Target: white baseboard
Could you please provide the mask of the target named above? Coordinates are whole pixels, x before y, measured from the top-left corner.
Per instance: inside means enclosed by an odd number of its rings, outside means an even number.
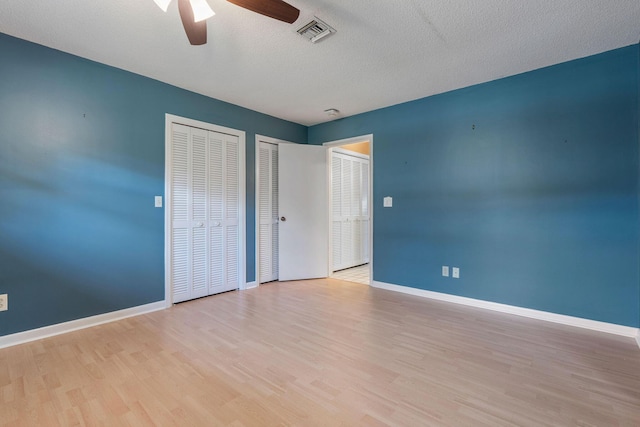
[[[603,322],[531,309],[464,297],[447,294],[381,282],[373,281],[371,286],[379,288],[432,299],[470,306],[505,313],[536,319],[613,334],[629,337],[634,337],[640,347],[640,330],[637,328]]]
[[[247,282],[244,288],[244,290],[247,290],[259,287],[256,281],[251,281],[253,282]]]
[[[152,312],[162,310],[166,308],[165,300],[134,307],[98,315],[88,317],[66,322],[21,332],[4,336],[0,336],[0,349],[37,340],[54,336],[122,319]]]

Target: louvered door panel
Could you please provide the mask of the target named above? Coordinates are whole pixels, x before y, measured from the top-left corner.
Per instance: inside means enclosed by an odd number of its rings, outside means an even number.
[[[361,230],[362,228],[362,249],[363,253],[362,255],[364,264],[370,261],[369,257],[370,249],[370,220],[365,218],[362,222]]]
[[[209,263],[208,267],[209,275],[209,294],[216,294],[224,291],[224,272],[225,268],[224,263],[224,249],[223,228],[220,226],[215,226],[210,228],[209,229],[209,240],[208,244],[209,248]]]
[[[174,302],[180,302],[189,299],[190,292],[189,251],[189,233],[187,228],[177,229],[172,229],[172,236],[171,257],[172,261],[170,270],[172,279],[173,291],[173,298]]]
[[[352,161],[352,168],[351,187],[350,191],[351,195],[350,200],[351,204],[350,209],[350,216],[355,219],[361,215],[361,163],[358,158]]]
[[[259,244],[259,266],[260,272],[259,283],[263,283],[271,281],[272,273],[272,232],[271,199],[271,144],[261,142],[259,145],[258,156],[259,179],[258,198],[258,204],[259,234],[258,238]]]
[[[191,284],[191,249],[189,216],[190,218],[189,206],[191,197],[189,156],[190,148],[189,140],[190,130],[187,126],[173,125],[172,130],[171,161],[172,161],[171,182],[172,189],[171,196],[171,213],[172,217],[171,244],[171,264],[170,271],[172,280],[174,301],[179,302],[190,298]]]
[[[207,186],[207,132],[203,130],[191,128],[191,166],[192,170],[191,177],[191,220],[204,225],[206,219],[207,197],[208,199]]]
[[[209,221],[216,222],[221,222],[224,218],[224,181],[223,176],[224,172],[223,149],[223,141],[219,134],[210,131],[209,135],[208,152],[208,167],[207,167],[209,179]]]
[[[367,160],[362,163],[362,181],[361,212],[362,226],[361,224],[362,234],[362,259],[363,263],[369,263],[370,243],[370,222],[369,193],[370,189],[369,184],[369,161]]]
[[[190,224],[192,229],[191,248],[191,293],[190,298],[198,298],[208,294],[207,265],[207,234],[206,217],[208,195],[207,170],[207,132],[201,129],[191,128],[191,172],[190,176],[191,182]]]
[[[343,266],[342,251],[342,196],[343,192],[342,185],[342,157],[335,153],[332,154],[331,173],[332,181],[331,185],[332,197],[332,266],[334,272]]]
[[[278,191],[278,145],[260,141],[258,158],[259,166],[259,178],[260,184],[258,198],[259,235],[260,273],[260,283],[270,282],[278,279],[279,230]]]
[[[240,177],[239,174],[240,167],[239,160],[239,142],[237,137],[233,137],[229,135],[225,135],[224,157],[225,161],[224,190],[225,209],[224,236],[225,279],[224,290],[231,290],[239,288],[239,249],[240,245],[239,240],[239,206],[240,201],[239,182]]]
[[[235,142],[230,136],[226,135],[224,136],[228,139],[225,142],[226,147],[225,160],[226,175],[225,178],[225,203],[226,219],[237,221],[239,213],[239,149],[237,139]]]
[[[271,233],[272,240],[271,257],[271,269],[272,273],[271,280],[278,280],[279,274],[278,268],[279,262],[279,208],[278,175],[279,167],[278,147],[276,144],[271,151],[271,190],[272,194],[271,199],[271,222],[272,226]]]
[[[352,183],[353,179],[352,168],[353,161],[348,156],[344,156],[342,163],[343,166],[342,171],[342,216],[343,220],[342,229],[342,268],[353,266],[353,241],[352,237],[353,233],[353,229],[351,220],[352,212]]]
[[[201,228],[193,228],[192,247],[192,254],[191,273],[192,281],[191,298],[196,298],[208,295],[207,264],[207,229],[203,227]]]
[[[189,185],[189,157],[188,153],[189,141],[189,130],[186,126],[174,125],[172,129],[172,146],[171,150],[172,154],[172,174],[171,179],[172,193],[172,209],[171,214],[174,221],[188,221]]]
[[[177,302],[238,288],[240,283],[240,244],[239,240],[240,186],[240,155],[239,138],[192,127],[173,124],[171,147],[171,241],[171,265],[170,269],[173,301]]]
[[[224,260],[225,254],[223,246],[224,245],[223,232],[225,198],[224,191],[224,140],[221,134],[213,132],[208,132],[208,156],[209,210],[208,219],[209,235],[208,246],[209,250],[208,259],[209,285],[208,294],[214,294],[224,291],[225,275],[225,269]]]

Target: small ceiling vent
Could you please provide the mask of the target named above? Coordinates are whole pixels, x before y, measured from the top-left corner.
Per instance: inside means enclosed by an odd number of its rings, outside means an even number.
[[[311,21],[301,27],[297,31],[300,35],[311,41],[312,43],[316,43],[322,39],[336,32],[336,30],[315,16]]]

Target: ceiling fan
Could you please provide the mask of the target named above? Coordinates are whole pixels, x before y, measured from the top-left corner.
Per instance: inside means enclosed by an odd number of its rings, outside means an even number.
[[[178,8],[185,31],[189,40],[192,45],[202,45],[206,43],[207,39],[207,33],[206,20],[215,14],[208,4],[206,0],[178,0]],[[287,23],[293,23],[299,18],[300,10],[282,0],[226,0],[232,3],[249,10]],[[165,13],[172,0],[153,0]]]

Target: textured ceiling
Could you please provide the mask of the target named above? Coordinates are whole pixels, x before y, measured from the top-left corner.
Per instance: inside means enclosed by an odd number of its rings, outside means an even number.
[[[217,14],[208,21],[209,43],[203,46],[190,46],[181,25],[175,0],[165,14],[150,0],[0,0],[0,32],[28,40],[159,80],[183,88],[301,124],[310,125],[334,119],[323,114],[325,109],[338,108],[343,117],[503,77],[637,43],[640,39],[640,0],[288,0],[302,11],[301,17],[293,26],[254,13],[222,0],[207,0]],[[315,45],[295,33],[305,19],[317,15],[336,29],[336,33]]]

